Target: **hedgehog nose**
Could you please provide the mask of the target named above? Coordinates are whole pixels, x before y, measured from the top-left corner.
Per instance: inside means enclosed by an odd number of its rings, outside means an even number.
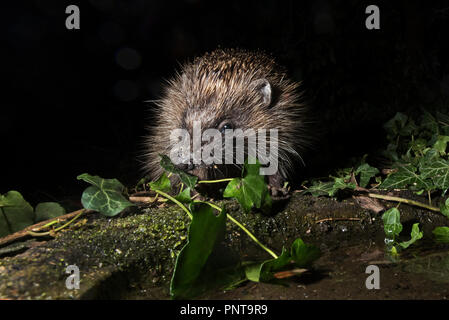
[[[174,166],[176,167],[176,168],[183,171],[188,171],[193,169],[194,167],[192,163],[184,164],[186,163],[180,163]]]

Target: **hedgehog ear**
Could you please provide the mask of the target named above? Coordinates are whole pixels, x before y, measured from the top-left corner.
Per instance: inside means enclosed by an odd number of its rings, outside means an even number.
[[[253,81],[253,88],[258,91],[260,95],[263,102],[264,106],[268,107],[271,103],[272,99],[272,88],[268,80],[264,78]]]

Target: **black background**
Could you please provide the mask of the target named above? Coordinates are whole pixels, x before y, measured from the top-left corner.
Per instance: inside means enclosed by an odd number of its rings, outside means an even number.
[[[139,161],[145,128],[152,120],[151,105],[143,101],[159,98],[164,79],[170,78],[181,63],[218,47],[235,47],[264,50],[274,55],[280,63],[286,66],[292,78],[303,83],[306,98],[310,105],[316,131],[322,134],[306,158],[306,167],[300,178],[327,176],[335,167],[349,164],[351,158],[368,153],[376,163],[376,150],[384,145],[383,123],[399,111],[419,115],[421,108],[436,109],[449,103],[449,3],[445,1],[345,1],[326,0],[314,1],[215,1],[201,0],[179,1],[114,1],[102,0],[80,1],[59,1],[41,0],[1,2],[2,91],[0,124],[1,156],[0,194],[17,189],[34,205],[43,201],[59,201],[72,198],[77,206],[85,183],[76,180],[77,175],[86,172],[108,178],[116,177],[126,184],[133,184],[143,175]],[[381,15],[381,29],[369,31],[365,27],[365,7],[370,4],[379,5]],[[65,7],[70,4],[78,4],[81,14],[81,30],[65,29]],[[132,49],[131,69],[124,67],[119,57]]]

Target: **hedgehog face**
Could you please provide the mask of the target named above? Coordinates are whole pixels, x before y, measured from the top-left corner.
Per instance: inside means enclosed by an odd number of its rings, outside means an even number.
[[[303,129],[303,105],[298,103],[299,96],[296,91],[298,84],[290,81],[282,68],[275,64],[272,58],[260,53],[240,50],[217,50],[196,59],[191,63],[185,64],[182,69],[168,84],[162,99],[158,101],[158,114],[150,135],[146,142],[147,152],[146,165],[151,172],[152,177],[157,178],[163,171],[159,164],[159,154],[169,155],[176,147],[178,140],[171,140],[170,135],[177,130],[183,130],[189,135],[190,143],[181,148],[185,160],[177,164],[180,169],[206,180],[241,176],[241,161],[225,162],[228,151],[223,143],[223,135],[230,130],[241,130],[246,139],[250,140],[249,131],[277,129],[279,133],[279,155],[280,163],[279,167],[282,177],[287,177],[289,172],[294,168],[293,162],[300,158],[298,152],[306,141]],[[213,135],[221,135],[219,147],[221,163],[204,161],[202,152],[209,146]],[[200,162],[195,154],[193,141],[195,131],[199,131],[200,141],[195,144],[200,150]],[[203,139],[205,134],[211,131],[216,132],[207,138]],[[232,154],[231,159],[239,158]],[[245,145],[245,157],[248,150]],[[197,125],[200,130],[194,130]]]
[[[195,86],[197,94],[192,95],[189,90],[184,92],[188,106],[181,118],[181,127],[188,136],[181,139],[191,139],[191,145],[178,148],[176,152],[190,151],[184,153],[182,157],[184,161],[177,163],[178,168],[197,176],[201,179],[224,178],[233,174],[237,177],[240,173],[242,161],[236,161],[235,151],[236,145],[236,137],[233,138],[233,149],[225,149],[225,132],[239,129],[244,132],[239,134],[248,134],[249,130],[254,130],[250,134],[254,136],[258,128],[252,128],[253,124],[259,124],[250,118],[255,115],[257,110],[263,109],[268,110],[272,100],[271,95],[272,91],[270,83],[265,79],[256,79],[246,86],[233,86],[224,87],[225,83],[215,75],[207,80],[207,88],[199,87],[197,82],[201,83],[201,79],[191,79],[183,74],[183,87],[189,89]],[[216,161],[210,162],[203,159],[195,161],[195,144],[193,140],[197,134],[201,134],[201,142],[197,145],[198,153],[204,156],[204,147],[216,151],[215,147],[209,147],[213,143],[218,143],[220,150],[219,154],[214,154]],[[247,156],[248,146],[247,139],[244,139],[243,153]],[[232,157],[232,163],[226,163],[226,157]]]

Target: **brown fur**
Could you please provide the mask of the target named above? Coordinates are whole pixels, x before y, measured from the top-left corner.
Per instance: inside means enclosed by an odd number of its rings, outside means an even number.
[[[155,102],[157,106],[155,124],[150,128],[151,132],[145,142],[145,166],[152,178],[157,178],[162,172],[159,162],[159,154],[170,154],[170,131],[176,128],[191,129],[194,120],[201,120],[202,129],[215,128],[225,119],[232,119],[235,127],[245,130],[249,128],[256,130],[260,128],[279,130],[279,176],[274,179],[280,183],[289,177],[297,160],[302,161],[300,153],[308,140],[304,124],[304,105],[299,102],[298,84],[289,80],[284,69],[277,65],[272,58],[262,53],[233,49],[224,50],[218,49],[184,65],[179,73],[167,83],[162,99]],[[264,104],[263,98],[256,86],[262,78],[269,82],[273,91],[270,105]],[[208,170],[193,171],[203,180],[228,175],[221,170]]]

